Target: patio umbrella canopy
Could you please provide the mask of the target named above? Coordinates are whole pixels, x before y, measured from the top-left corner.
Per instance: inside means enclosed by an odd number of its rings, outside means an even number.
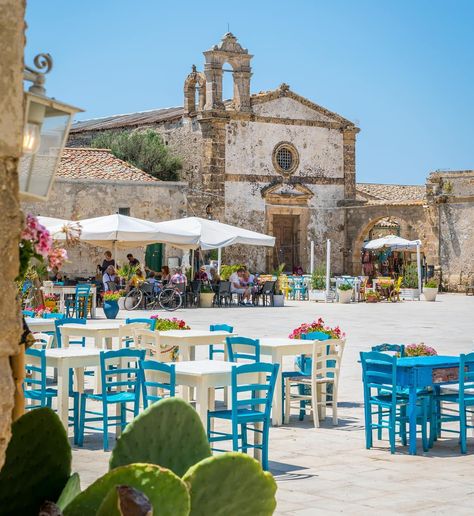
[[[394,250],[407,250],[405,251],[416,250],[417,246],[421,246],[421,240],[415,240],[411,241],[395,235],[387,235],[387,236],[380,238],[372,240],[364,244],[363,248],[368,250],[372,250],[379,249],[385,247],[390,248]]]
[[[68,225],[72,223],[72,221],[58,218],[42,216],[37,217],[39,223],[43,225],[50,233],[54,239],[62,240],[66,238],[66,234],[62,231],[63,227]]]
[[[218,222],[197,217],[187,217],[185,218],[162,222],[156,224],[157,228],[165,233],[174,235],[191,234],[195,236],[197,240],[195,245],[180,246],[191,248],[201,248],[202,250],[219,249],[235,244],[267,246],[272,247],[275,245],[275,237]]]

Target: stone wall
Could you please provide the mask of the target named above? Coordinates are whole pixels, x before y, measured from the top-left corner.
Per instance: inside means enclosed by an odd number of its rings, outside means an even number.
[[[186,183],[178,182],[159,182],[155,183],[127,182],[94,181],[57,179],[55,183],[48,203],[23,203],[24,212],[30,212],[36,215],[50,216],[67,219],[79,219],[108,215],[118,212],[118,208],[130,208],[130,215],[135,217],[153,221],[169,220],[186,216],[187,206],[185,191]],[[104,248],[82,244],[69,250],[70,260],[63,269],[66,274],[85,276],[95,274],[97,264],[102,261]],[[144,259],[144,247],[135,249],[119,250],[117,262],[123,263],[128,252],[132,252],[142,263]],[[165,246],[165,260],[170,256],[181,256],[181,251],[169,246]]]
[[[0,469],[4,462],[4,454],[10,438],[11,417],[14,400],[14,385],[9,361],[9,357],[19,352],[20,327],[20,311],[16,298],[16,288],[14,280],[18,273],[18,247],[22,215],[19,209],[18,188],[18,161],[21,155],[23,124],[23,74],[24,18],[25,2],[16,0],[0,0],[0,177],[0,210],[2,214],[2,222],[0,226],[0,249],[2,265],[0,269],[0,313],[2,324],[0,338]]]

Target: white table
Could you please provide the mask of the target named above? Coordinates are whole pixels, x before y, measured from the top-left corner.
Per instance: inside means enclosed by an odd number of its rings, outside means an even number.
[[[193,360],[195,355],[194,351],[194,347],[199,346],[225,344],[226,337],[235,335],[236,334],[223,331],[191,330],[169,330],[160,332],[160,344],[168,346],[179,346],[179,352],[180,360],[185,361]]]
[[[25,321],[29,328],[33,332],[45,332],[50,331],[55,332],[55,319],[51,319],[35,318],[25,317]]]
[[[41,291],[42,289],[45,294],[55,294],[59,295],[59,311],[64,314],[65,310],[65,294],[75,294],[76,290],[76,286],[68,286],[54,285],[47,287],[41,287]],[[91,316],[93,318],[97,317],[96,316],[97,294],[97,290],[96,286],[91,286],[90,293],[92,297]]]
[[[98,321],[88,321],[87,324],[80,324],[70,323],[60,326],[61,337],[62,343],[62,347],[67,348],[69,345],[70,337],[89,337],[94,339],[95,348],[100,349],[112,349],[112,337],[119,337],[119,328],[125,324],[125,321]]]
[[[260,351],[261,355],[265,355],[270,357],[272,363],[279,363],[279,368],[275,387],[272,411],[272,421],[273,425],[277,426],[282,424],[282,408],[283,404],[282,391],[281,387],[282,383],[283,357],[288,356],[293,356],[303,354],[312,355],[313,349],[313,341],[296,339],[270,337],[260,339]]]
[[[90,348],[74,347],[72,348],[63,348],[49,349],[45,351],[46,359],[46,366],[57,369],[58,375],[58,383],[57,387],[58,393],[58,415],[67,431],[68,431],[69,401],[69,370],[74,367],[78,384],[75,387],[78,392],[82,393],[84,388],[84,367],[100,367],[100,350]],[[39,365],[39,361],[36,357],[28,356],[28,362],[33,363],[37,362]]]

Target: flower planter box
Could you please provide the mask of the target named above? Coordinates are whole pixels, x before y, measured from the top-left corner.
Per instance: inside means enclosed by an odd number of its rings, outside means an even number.
[[[312,301],[326,301],[326,291],[324,290],[310,290],[309,293],[309,300]]]
[[[420,298],[420,294],[419,289],[406,288],[402,288],[400,291],[400,298],[406,300],[413,300],[417,299],[418,301]]]
[[[352,296],[353,294],[353,290],[342,290],[338,289],[338,302],[342,304],[347,304],[351,302]]]
[[[433,302],[436,300],[437,292],[438,294],[438,289],[437,287],[433,288],[428,287],[424,287],[423,292],[424,296],[426,301]]]
[[[200,300],[199,304],[201,308],[212,308],[213,304],[213,300],[215,295],[213,292],[208,293],[206,292],[204,293],[200,293]]]
[[[284,305],[284,295],[280,295],[278,294],[273,296],[273,300],[274,302],[273,306],[276,307],[283,307]]]

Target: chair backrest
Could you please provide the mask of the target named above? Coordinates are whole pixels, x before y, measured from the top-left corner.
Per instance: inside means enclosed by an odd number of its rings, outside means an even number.
[[[400,357],[404,357],[405,355],[405,345],[401,344],[380,343],[382,344],[376,345],[371,347],[371,351],[376,352],[380,352],[393,353],[398,356]]]
[[[199,280],[192,280],[190,283],[191,291],[194,293],[199,293],[201,289],[202,282]]]
[[[325,377],[334,378],[334,382],[338,384],[341,362],[345,344],[345,340],[333,339],[325,341],[315,341],[313,345],[312,364],[312,369],[311,373],[313,377]]]
[[[394,400],[396,396],[396,376],[397,358],[384,353],[374,352],[361,352],[360,355],[362,367],[364,388],[366,395],[370,395],[372,388],[380,389],[382,386],[385,391],[392,393],[392,399]]]
[[[236,337],[226,337],[226,344],[229,360],[232,362],[236,362],[240,359],[253,361],[256,362],[260,362],[260,343],[258,339],[251,339],[251,338],[235,336]]]
[[[314,331],[316,332],[312,332],[305,334],[301,334],[301,340],[317,340],[321,341],[330,339],[329,335],[323,332]]]
[[[128,318],[124,321],[126,325],[138,323],[146,323],[147,327],[154,332],[156,324],[156,319],[148,318]]]
[[[45,312],[47,313],[43,313],[43,318],[46,319],[62,319],[66,316],[62,313],[49,313]]]
[[[238,420],[238,413],[239,409],[249,409],[257,411],[264,412],[265,417],[270,417],[272,403],[279,365],[262,362],[258,362],[253,364],[245,364],[232,367],[232,381],[231,385],[232,411],[233,421]],[[257,381],[255,381],[255,375],[259,375]],[[248,379],[250,374],[252,379]]]
[[[147,356],[159,356],[161,350],[160,347],[160,336],[159,332],[152,331],[148,329],[139,328],[134,330],[133,334],[134,336],[134,347],[141,350],[145,350]]]
[[[230,294],[231,290],[231,283],[228,281],[221,281],[218,285],[218,294],[221,295],[226,294]]]
[[[274,292],[276,281],[265,281],[262,288],[262,294],[266,295],[273,294]]]
[[[464,400],[465,394],[465,389],[474,390],[474,353],[467,354],[460,354],[459,381],[459,395],[461,400]]]
[[[140,361],[144,360],[145,354],[145,350],[129,349],[122,349],[110,351],[100,351],[100,357],[102,393],[110,393],[127,391],[128,392],[135,392],[137,399],[139,399],[141,378]]]
[[[61,319],[55,319],[55,328],[57,347],[62,347],[62,343],[61,336],[60,327],[65,324],[84,324],[84,326],[87,322],[88,321],[84,318],[72,318],[64,317]]]
[[[25,317],[35,317],[35,312],[31,310],[23,310],[22,312]]]
[[[146,294],[150,294],[150,295],[154,293],[154,286],[153,284],[146,281],[140,285],[140,290]]]
[[[33,335],[35,342],[32,346],[33,348],[38,349],[50,349],[52,346],[52,342],[54,338],[53,335],[48,334],[39,332],[33,333]]]
[[[214,325],[210,325],[210,331],[224,331],[229,333],[233,333],[233,327],[229,325],[225,324],[212,324]]]
[[[135,323],[130,323],[120,326],[118,330],[119,348],[125,347],[129,347],[134,341],[134,331],[137,329],[144,329],[149,328],[148,324],[144,322],[137,323],[133,322]]]
[[[30,348],[25,351],[25,368],[26,374],[23,383],[23,389],[26,397],[28,400],[30,391],[39,391],[44,394],[46,391],[46,358],[44,349],[38,349]],[[26,409],[44,406],[44,398],[40,394],[40,397],[35,397],[35,403],[29,404],[24,404]],[[31,358],[35,356],[36,360],[32,361]]]
[[[169,364],[152,360],[142,360],[139,364],[140,366],[144,408],[147,408],[149,404],[167,397],[175,397],[176,385],[175,364]],[[156,377],[156,373],[160,373],[160,379]],[[167,377],[164,379],[161,378],[163,376]]]

